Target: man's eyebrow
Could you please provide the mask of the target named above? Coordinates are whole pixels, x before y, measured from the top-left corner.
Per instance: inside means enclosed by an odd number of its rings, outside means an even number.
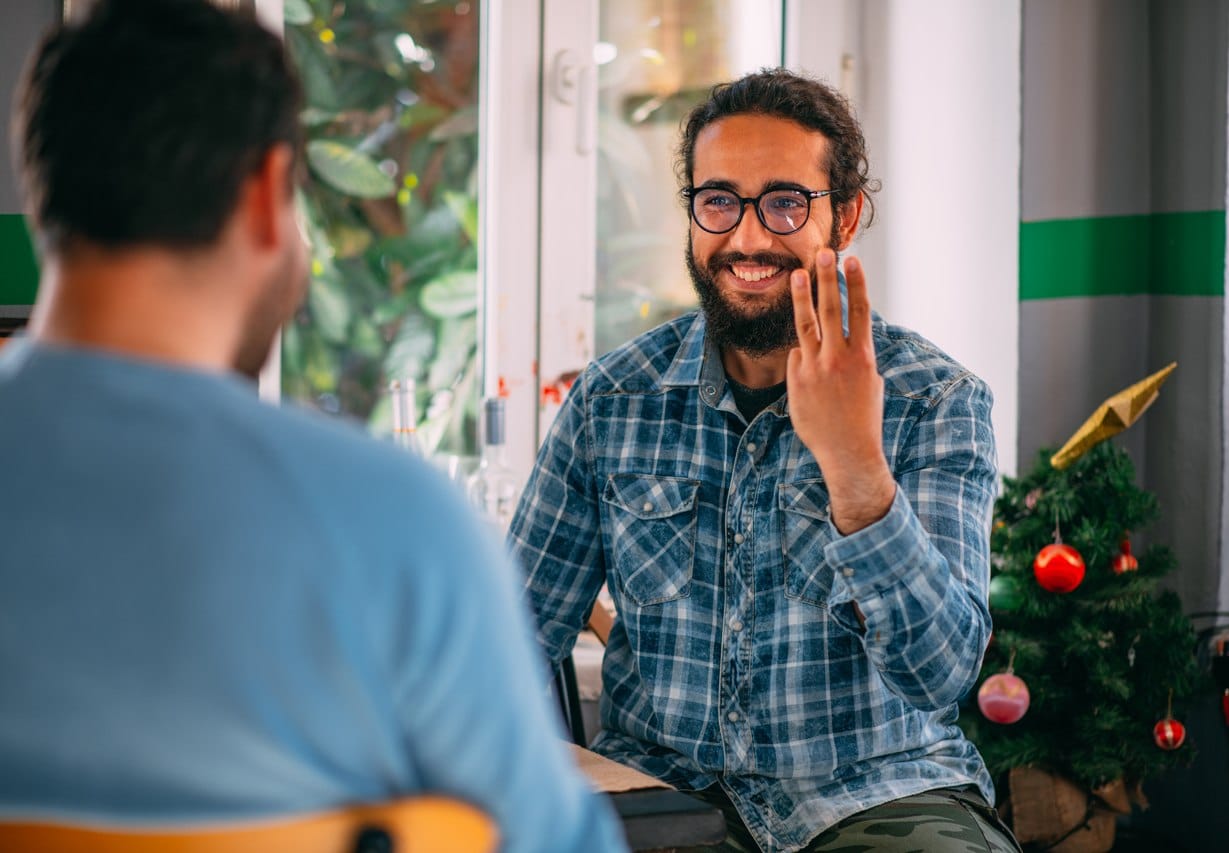
[[[801,192],[810,192],[809,188],[795,181],[775,179],[767,182],[763,185],[762,191],[787,190],[793,190]]]
[[[695,187],[696,190],[705,189],[715,189],[726,190],[737,194],[736,185],[732,181],[720,179],[714,179],[705,182]]]
[[[810,192],[809,188],[796,181],[780,179],[770,179],[761,185],[759,193],[780,190],[793,190],[801,192]],[[740,194],[734,181],[722,179],[713,179],[695,187],[695,189],[721,189]]]

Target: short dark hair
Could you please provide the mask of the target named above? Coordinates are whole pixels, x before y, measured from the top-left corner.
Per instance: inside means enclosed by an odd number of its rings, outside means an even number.
[[[865,139],[848,99],[834,88],[820,81],[780,68],[773,68],[751,73],[737,80],[713,87],[707,100],[694,107],[685,120],[675,170],[683,187],[691,187],[694,170],[694,149],[698,134],[712,122],[735,115],[757,114],[790,120],[806,128],[821,132],[828,139],[827,162],[819,165],[828,173],[831,184],[836,190],[831,196],[834,208],[842,208],[862,193],[866,200],[866,221],[869,226],[874,217],[874,204],[870,194],[879,189],[878,181],[870,178]]]
[[[225,12],[205,0],[100,0],[83,23],[58,26],[45,36],[27,65],[14,105],[13,137],[15,166],[23,187],[26,208],[43,251],[66,252],[78,241],[114,248],[146,244],[179,249],[201,248],[214,242],[236,207],[242,182],[258,170],[270,149],[281,142],[291,145],[299,161],[301,87],[278,38],[248,14]]]

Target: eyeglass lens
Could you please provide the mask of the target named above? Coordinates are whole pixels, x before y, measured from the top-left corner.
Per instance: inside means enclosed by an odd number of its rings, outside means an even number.
[[[762,194],[756,202],[761,221],[770,231],[780,234],[792,233],[804,226],[809,216],[810,200],[804,193],[793,190],[774,190]],[[744,210],[743,201],[735,194],[727,190],[709,188],[697,191],[693,198],[692,208],[694,217],[701,228],[714,233],[723,233],[736,227]]]

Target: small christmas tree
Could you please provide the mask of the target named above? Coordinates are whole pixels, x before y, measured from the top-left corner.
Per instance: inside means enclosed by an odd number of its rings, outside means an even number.
[[[1150,399],[1108,430],[1097,414],[1069,444],[1082,455],[1043,453],[1034,470],[1019,479],[1007,478],[996,506],[991,542],[993,559],[989,601],[995,627],[979,680],[978,707],[966,710],[960,721],[983,755],[996,782],[1003,782],[1010,769],[1034,767],[1067,779],[1085,792],[1116,788],[1137,791],[1139,783],[1166,768],[1189,760],[1192,751],[1171,712],[1200,688],[1204,678],[1195,659],[1195,634],[1174,592],[1158,592],[1158,580],[1175,567],[1170,550],[1154,543],[1137,556],[1131,553],[1130,538],[1158,516],[1157,498],[1136,485],[1134,467],[1126,452],[1103,439],[1127,426],[1145,409]],[[1105,433],[1088,442],[1088,430],[1096,427]],[[1050,843],[1069,827],[1049,833]],[[1095,844],[1074,849],[1109,849]],[[1123,796],[1118,810],[1130,810]]]

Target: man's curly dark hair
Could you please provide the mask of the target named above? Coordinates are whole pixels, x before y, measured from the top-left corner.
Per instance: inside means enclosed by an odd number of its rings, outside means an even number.
[[[842,210],[861,193],[865,197],[864,216],[868,227],[874,217],[873,193],[879,189],[879,181],[870,178],[865,139],[848,99],[834,88],[824,83],[781,68],[762,70],[714,87],[708,99],[694,108],[685,119],[676,162],[676,173],[683,188],[691,187],[694,164],[694,149],[698,134],[711,123],[735,115],[757,114],[789,120],[821,133],[828,139],[827,162],[819,165],[828,173],[831,187],[837,189],[831,196],[834,210]]]

